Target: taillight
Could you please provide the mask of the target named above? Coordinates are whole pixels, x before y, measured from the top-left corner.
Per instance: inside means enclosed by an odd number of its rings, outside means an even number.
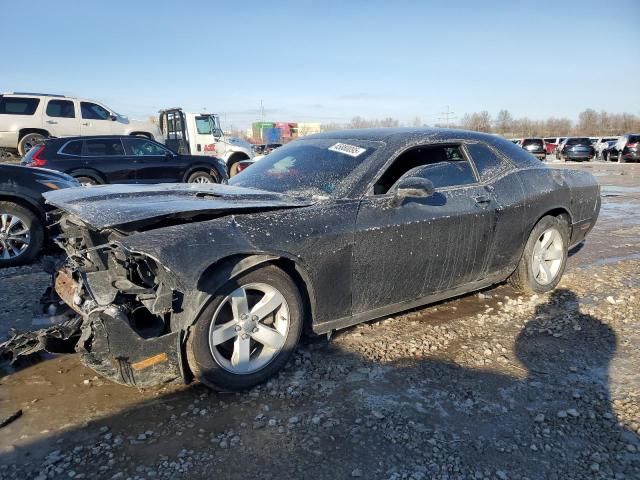
[[[45,149],[45,147],[43,146],[32,147],[37,149],[37,151],[31,156],[31,160],[29,164],[27,164],[27,166],[34,167],[42,167],[46,165],[47,161],[47,160],[42,157],[41,156]]]
[[[634,148],[638,146],[638,142],[634,142],[636,143],[627,143],[626,147],[630,148]]]

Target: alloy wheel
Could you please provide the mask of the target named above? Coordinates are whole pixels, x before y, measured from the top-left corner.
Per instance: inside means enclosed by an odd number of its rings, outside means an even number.
[[[531,260],[532,271],[535,279],[540,285],[547,285],[552,283],[558,275],[564,259],[564,246],[562,237],[559,231],[554,228],[549,228],[543,232],[535,243]]]
[[[269,363],[282,351],[288,335],[290,323],[290,312],[285,298],[276,288],[264,283],[251,283],[238,288],[225,297],[216,310],[209,331],[209,348],[214,359],[222,368],[234,374],[251,374],[263,368]]]
[[[6,260],[15,258],[21,255],[28,249],[30,242],[30,232],[25,220],[14,214],[8,213],[0,213],[0,258]]]
[[[210,179],[205,176],[196,176],[191,182],[191,183],[195,183],[206,184],[212,183]]]

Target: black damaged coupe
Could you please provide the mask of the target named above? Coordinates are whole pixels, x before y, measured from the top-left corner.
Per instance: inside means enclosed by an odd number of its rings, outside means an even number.
[[[76,346],[86,364],[117,382],[142,386],[178,379],[196,379],[216,389],[243,390],[264,381],[283,367],[304,331],[320,334],[476,290],[507,280],[524,292],[547,292],[557,285],[563,273],[569,250],[581,243],[596,221],[600,206],[599,186],[591,173],[549,168],[523,149],[500,137],[465,131],[429,129],[385,129],[332,132],[306,137],[281,147],[223,185],[116,185],[45,193],[46,200],[57,208],[62,235],[57,239],[69,256],[55,273],[55,290],[75,312],[80,338]]]

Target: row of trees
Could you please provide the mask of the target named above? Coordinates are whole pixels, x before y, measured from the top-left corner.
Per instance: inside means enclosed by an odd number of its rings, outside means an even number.
[[[516,118],[506,109],[500,110],[494,118],[488,111],[476,112],[464,115],[458,122],[452,122],[448,124],[435,124],[436,127],[451,127],[490,133],[495,133],[508,137],[542,137],[576,135],[594,136],[603,135],[616,135],[640,131],[640,117],[629,113],[611,113],[604,111],[599,112],[589,108],[580,113],[577,122],[565,117],[558,118],[552,117],[542,120],[533,120],[527,117]],[[350,122],[342,123],[329,123],[322,126],[323,130],[337,130],[353,128],[391,127],[402,126],[398,120],[390,117],[382,119],[366,119],[356,115]],[[408,123],[412,126],[428,126],[421,121],[418,116]]]
[[[607,135],[617,135],[640,130],[640,117],[627,113],[611,113],[604,111],[597,112],[593,109],[587,109],[579,114],[577,124],[568,118],[559,118],[551,117],[545,120],[532,120],[527,117],[514,118],[508,110],[500,110],[494,119],[487,111],[476,112],[469,114],[465,114],[460,123],[461,128],[478,131],[496,133],[506,136],[551,136],[582,135],[588,136]]]

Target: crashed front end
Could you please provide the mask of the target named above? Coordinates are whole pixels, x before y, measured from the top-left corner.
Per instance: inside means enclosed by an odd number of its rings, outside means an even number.
[[[82,354],[82,362],[100,374],[118,383],[145,387],[184,378],[180,357],[182,338],[180,329],[172,329],[171,315],[180,308],[181,294],[173,277],[158,261],[142,253],[129,250],[118,241],[124,235],[115,229],[93,230],[69,214],[62,214],[59,223],[61,232],[56,241],[66,251],[67,259],[53,272],[53,286],[58,297],[81,318],[79,337],[75,349]]]

